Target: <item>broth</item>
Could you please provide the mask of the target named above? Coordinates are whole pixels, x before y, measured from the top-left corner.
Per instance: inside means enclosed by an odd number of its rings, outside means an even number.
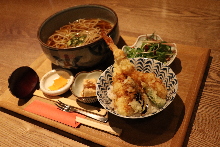
[[[104,20],[100,19],[80,19],[62,27],[58,30],[57,30],[48,38],[47,45],[52,47],[61,49],[65,49],[73,47],[82,46],[96,41],[102,37],[101,33],[103,32],[107,34],[113,28],[113,24]]]

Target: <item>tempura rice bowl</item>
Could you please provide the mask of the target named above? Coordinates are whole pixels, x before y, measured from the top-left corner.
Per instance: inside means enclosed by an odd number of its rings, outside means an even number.
[[[97,83],[97,90],[96,88],[97,94],[97,98],[101,105],[107,110],[111,113],[120,117],[127,118],[143,118],[151,116],[156,114],[160,112],[166,108],[174,99],[176,95],[178,87],[178,82],[175,74],[170,67],[163,64],[163,63],[153,59],[141,58],[132,58],[134,59],[129,59],[135,66],[138,71],[143,71],[141,72],[148,73],[153,72],[156,76],[157,77],[161,79],[166,87],[167,91],[168,91],[166,99],[166,103],[162,108],[158,108],[153,105],[149,101],[148,105],[147,112],[141,115],[129,116],[124,116],[119,114],[115,111],[112,103],[112,99],[114,99],[114,95],[111,91],[112,85],[112,77],[114,69],[113,66],[108,67],[101,75],[98,80]]]

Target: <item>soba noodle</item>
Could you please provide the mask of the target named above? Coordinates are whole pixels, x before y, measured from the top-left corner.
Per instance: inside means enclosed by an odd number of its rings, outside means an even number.
[[[60,30],[56,30],[55,33],[48,38],[47,45],[53,47],[62,49],[67,48],[79,46],[81,46],[92,43],[101,38],[101,32],[105,32],[106,34],[112,29],[113,25],[113,24],[101,19],[80,19],[78,20],[73,22],[60,28]]]

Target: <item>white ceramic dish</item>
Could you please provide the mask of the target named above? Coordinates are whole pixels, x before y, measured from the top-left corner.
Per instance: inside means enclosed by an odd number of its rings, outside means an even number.
[[[68,91],[74,79],[74,77],[72,73],[68,70],[62,69],[55,69],[53,70],[52,70],[47,73],[41,78],[40,83],[40,88],[42,91],[44,93],[51,96],[55,96],[60,95]],[[51,90],[47,87],[51,87],[49,86],[53,85],[55,79],[57,79],[61,76],[66,79],[68,80],[66,85],[57,90]]]
[[[130,60],[135,66],[138,71],[147,72],[151,72],[155,73],[156,77],[161,78],[167,89],[169,91],[168,92],[166,100],[166,104],[161,108],[155,111],[154,110],[150,113],[146,112],[144,115],[140,116],[133,116],[127,117],[129,116],[123,116],[115,112],[114,109],[111,104],[112,100],[109,98],[107,93],[110,88],[112,84],[112,80],[113,70],[114,70],[113,66],[108,67],[101,75],[97,82],[97,98],[101,105],[107,110],[111,113],[118,116],[126,118],[143,118],[151,116],[156,114],[160,112],[166,108],[174,99],[176,95],[178,87],[178,82],[175,74],[170,67],[163,64],[163,63],[153,59],[141,58],[132,58],[134,59],[130,59]],[[148,109],[150,109],[149,106]]]
[[[143,39],[144,40],[146,40],[146,36],[148,36],[148,37],[152,35],[153,34],[149,34],[145,35],[140,35],[137,39],[135,43],[131,46],[128,47],[132,47],[136,48],[141,47]],[[177,48],[175,43],[174,42],[173,47],[171,47],[171,50],[176,52],[175,53],[175,54],[170,57],[170,60],[163,64],[168,65],[169,65],[173,62],[177,55]],[[155,40],[158,40],[163,41],[163,40],[160,36],[155,34],[154,37]],[[122,50],[125,51],[125,46],[124,47],[123,45]]]
[[[99,80],[98,79],[102,73],[102,71],[100,70],[95,70],[93,71],[89,71],[91,72],[84,71],[80,72],[75,75],[75,78],[71,86],[71,88],[70,88],[73,94],[74,95],[76,96],[78,100],[83,102],[86,103],[92,103],[97,101],[97,97],[96,96],[94,97],[82,97],[83,85],[83,80],[86,79],[95,79]]]

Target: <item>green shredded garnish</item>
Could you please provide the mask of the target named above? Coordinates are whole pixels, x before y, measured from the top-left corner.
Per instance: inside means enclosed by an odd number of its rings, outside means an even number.
[[[171,46],[169,46],[162,43],[168,43],[165,41],[159,41],[155,39],[155,37],[154,33],[150,36],[148,38],[147,36],[145,41],[143,41],[141,47],[135,47],[137,48],[126,46],[125,47],[125,51],[127,55],[128,58],[135,58],[139,57],[146,58],[150,58],[155,59],[164,63],[165,63],[170,60],[171,56],[174,55],[174,51],[171,50]],[[147,41],[157,41],[153,43],[144,42]]]
[[[82,34],[75,33],[71,35],[73,36],[72,37],[67,43],[67,45],[70,47],[74,47],[78,46],[84,42],[87,36],[86,34]]]

